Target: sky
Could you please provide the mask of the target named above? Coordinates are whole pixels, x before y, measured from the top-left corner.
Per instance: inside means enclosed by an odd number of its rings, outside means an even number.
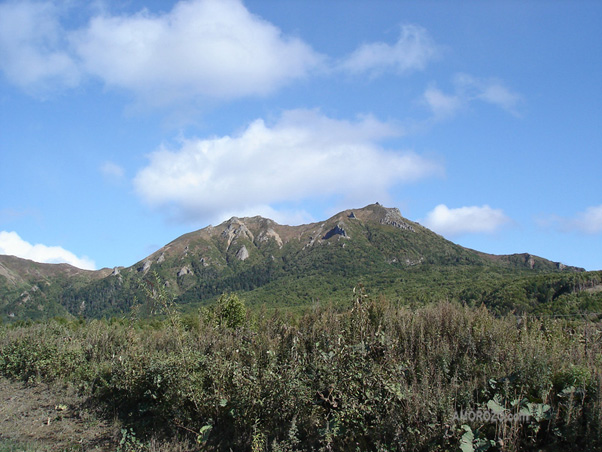
[[[321,221],[342,210],[378,202],[464,246],[493,254],[529,253],[594,271],[602,267],[602,1],[456,1],[272,0],[90,1],[0,1],[0,253],[49,263],[64,262],[86,269],[132,265],[181,235],[231,218],[260,215],[291,225]]]

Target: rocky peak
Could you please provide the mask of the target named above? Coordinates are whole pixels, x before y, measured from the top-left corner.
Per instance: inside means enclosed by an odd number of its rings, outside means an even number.
[[[220,235],[227,240],[227,249],[229,249],[232,242],[242,236],[242,237],[246,238],[251,241],[254,241],[254,235],[241,220],[236,217],[232,217],[227,223],[224,229]]]

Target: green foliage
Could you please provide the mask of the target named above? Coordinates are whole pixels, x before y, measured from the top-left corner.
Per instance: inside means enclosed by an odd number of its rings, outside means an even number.
[[[145,450],[143,443],[137,438],[135,432],[131,428],[127,429],[121,429],[121,439],[117,448],[117,452],[141,452]]]
[[[236,294],[223,294],[218,300],[216,304],[213,307],[212,313],[218,325],[227,327],[228,328],[237,328],[243,326],[246,321],[246,307],[243,301]]]
[[[372,297],[359,284],[345,306],[315,304],[297,317],[285,311],[257,311],[250,315],[238,295],[225,294],[206,313],[209,322],[172,311],[172,297],[158,277],[149,288],[147,306],[156,306],[159,318],[80,321],[51,320],[45,323],[0,326],[0,375],[15,379],[76,384],[91,402],[110,417],[117,416],[125,427],[116,447],[123,451],[149,450],[148,435],[162,435],[165,441],[181,438],[203,450],[340,450],[437,451],[600,450],[602,446],[602,347],[600,324],[585,320],[541,319],[527,318],[519,325],[515,316],[497,317],[484,307],[472,308],[453,302],[432,303],[416,308],[403,307],[385,297]],[[524,414],[520,420],[458,420],[456,414],[473,410],[499,415]]]

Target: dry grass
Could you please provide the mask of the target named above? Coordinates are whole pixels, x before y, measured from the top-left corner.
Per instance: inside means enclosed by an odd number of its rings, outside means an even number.
[[[17,450],[55,451],[78,450],[94,452],[114,451],[117,435],[119,431],[117,424],[100,419],[85,406],[85,401],[71,388],[58,383],[54,384],[39,384],[31,385],[20,382],[12,382],[4,378],[0,378],[0,394],[2,394],[0,416],[0,451]]]

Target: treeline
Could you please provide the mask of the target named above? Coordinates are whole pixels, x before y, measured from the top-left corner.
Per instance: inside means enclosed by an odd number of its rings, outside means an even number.
[[[219,271],[212,267],[192,266],[193,272],[170,280],[162,269],[153,270],[146,274],[129,271],[84,285],[69,287],[41,284],[24,295],[14,291],[0,296],[5,299],[16,299],[10,304],[1,308],[3,320],[11,322],[21,319],[38,319],[62,316],[97,318],[127,315],[133,307],[144,301],[145,289],[156,273],[176,296],[176,302],[189,312],[214,302],[223,292],[235,292],[241,294],[251,306],[265,305],[271,308],[299,310],[317,300],[344,303],[348,298],[348,287],[360,282],[399,305],[416,306],[441,300],[455,301],[468,306],[484,306],[497,315],[588,315],[602,312],[602,272],[571,272],[533,273],[529,271],[480,265],[439,266],[425,263],[400,270],[397,266],[391,265],[361,274],[348,263],[343,262],[333,271],[324,263],[310,271],[296,272],[287,267],[294,265],[310,265],[310,262],[279,263],[270,261],[247,265],[243,262],[237,262]],[[335,259],[326,249],[320,256],[324,259]]]
[[[152,437],[188,446],[188,450],[308,451],[313,450],[437,451],[602,450],[602,325],[598,322],[494,315],[484,307],[473,308],[454,302],[433,303],[414,309],[396,305],[384,297],[369,298],[360,287],[345,308],[314,304],[301,315],[248,309],[237,296],[223,296],[212,306],[193,315],[181,316],[166,291],[160,287],[149,289],[146,314],[161,311],[164,318],[62,321],[0,327],[0,375],[29,382],[60,382],[77,386],[90,402],[112,417],[116,414],[125,427],[120,450],[143,450]]]

